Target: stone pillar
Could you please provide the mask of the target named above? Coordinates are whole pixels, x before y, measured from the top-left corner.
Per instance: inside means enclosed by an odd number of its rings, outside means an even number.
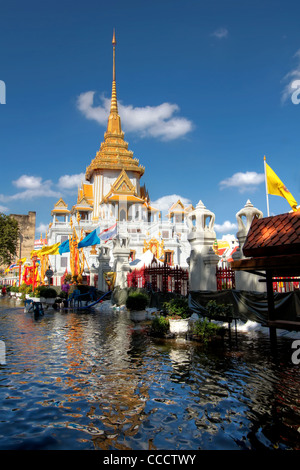
[[[212,246],[216,236],[214,229],[215,215],[205,207],[202,201],[199,201],[194,211],[190,212],[187,217],[187,220],[190,230],[188,234],[188,240],[191,246],[191,251],[189,260],[190,270],[190,291],[203,290],[217,290],[216,277],[216,266],[219,260],[218,256],[213,251]]]
[[[118,236],[113,240],[113,248],[114,266],[113,270],[116,274],[115,287],[119,287],[122,289],[127,287],[127,274],[130,270],[129,259],[130,252],[129,243],[129,238],[125,237],[122,238]]]
[[[263,214],[260,210],[254,207],[248,199],[245,205],[236,215],[238,226],[238,231],[236,235],[239,242],[239,246],[233,256],[234,261],[246,258],[243,253],[243,247],[252,222],[254,218],[262,218]],[[243,290],[257,292],[266,292],[266,283],[258,282],[260,277],[261,276],[256,275],[243,271],[235,271],[235,282],[237,290]]]
[[[104,277],[104,273],[109,272],[111,271],[110,262],[110,258],[109,247],[100,245],[99,249],[98,262],[98,289],[103,292],[109,291],[108,290],[108,286],[106,282]]]

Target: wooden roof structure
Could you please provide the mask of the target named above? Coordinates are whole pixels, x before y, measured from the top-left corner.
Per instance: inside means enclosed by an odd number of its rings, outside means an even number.
[[[282,327],[291,329],[295,328],[300,329],[300,322],[294,322],[298,324],[290,325],[279,320],[275,319],[275,315],[273,291],[273,278],[280,277],[287,281],[300,275],[300,210],[287,213],[271,217],[261,218],[255,218],[252,222],[243,249],[243,253],[247,258],[231,262],[231,268],[236,271],[244,271],[265,277],[267,285],[268,306],[269,314],[269,326]]]
[[[240,260],[234,261],[231,264],[232,269],[253,272],[258,271],[259,275],[261,270],[272,271],[274,276],[295,276],[300,275],[300,211],[296,211],[275,216],[253,220],[243,248],[243,253],[248,258]]]

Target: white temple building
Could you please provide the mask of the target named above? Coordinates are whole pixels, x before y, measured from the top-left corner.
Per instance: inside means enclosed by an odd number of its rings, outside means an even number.
[[[114,33],[113,38],[113,71],[111,105],[107,128],[99,150],[86,169],[85,175],[86,179],[78,190],[77,201],[70,209],[61,198],[55,204],[51,213],[52,221],[49,226],[48,237],[48,245],[65,242],[75,231],[80,240],[100,226],[101,231],[117,224],[117,232],[119,237],[128,239],[130,254],[129,262],[143,259],[143,254],[150,250],[158,260],[176,266],[187,268],[191,249],[188,239],[191,223],[189,216],[194,210],[192,205],[186,206],[179,200],[173,204],[164,220],[158,207],[152,207],[147,189],[140,181],[146,169],[139,164],[139,160],[133,157],[133,152],[128,149],[128,144],[124,139],[118,108],[116,88],[115,50],[116,42]],[[101,257],[103,243],[83,248],[85,262],[84,275],[88,275],[90,284],[100,288],[103,280],[98,279],[99,256]],[[49,261],[54,272],[53,285],[61,285],[61,279],[66,272],[70,272],[70,253],[64,253],[60,256],[50,256]],[[113,241],[109,240],[105,245],[109,254],[109,265],[113,268]]]

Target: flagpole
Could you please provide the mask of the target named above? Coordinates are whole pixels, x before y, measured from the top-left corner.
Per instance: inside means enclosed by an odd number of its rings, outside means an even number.
[[[266,156],[264,156],[264,170],[265,178],[266,194],[267,210],[268,218],[269,216],[269,206],[268,189],[267,181],[266,168]]]

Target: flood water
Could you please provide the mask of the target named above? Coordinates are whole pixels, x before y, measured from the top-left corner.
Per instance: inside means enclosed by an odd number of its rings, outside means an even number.
[[[148,335],[146,325],[132,324],[126,312],[108,310],[88,312],[64,312],[49,310],[41,317],[37,318],[31,313],[25,313],[21,304],[5,298],[0,300],[0,340],[6,343],[6,362],[0,366],[0,449],[76,450],[100,449],[105,450],[189,450],[300,449],[300,366],[292,363],[292,338],[278,337],[277,354],[273,354],[268,335],[255,332],[244,333],[238,332],[236,341],[233,329],[231,343],[227,338],[218,348],[206,350],[197,343],[183,340],[158,340]]]

